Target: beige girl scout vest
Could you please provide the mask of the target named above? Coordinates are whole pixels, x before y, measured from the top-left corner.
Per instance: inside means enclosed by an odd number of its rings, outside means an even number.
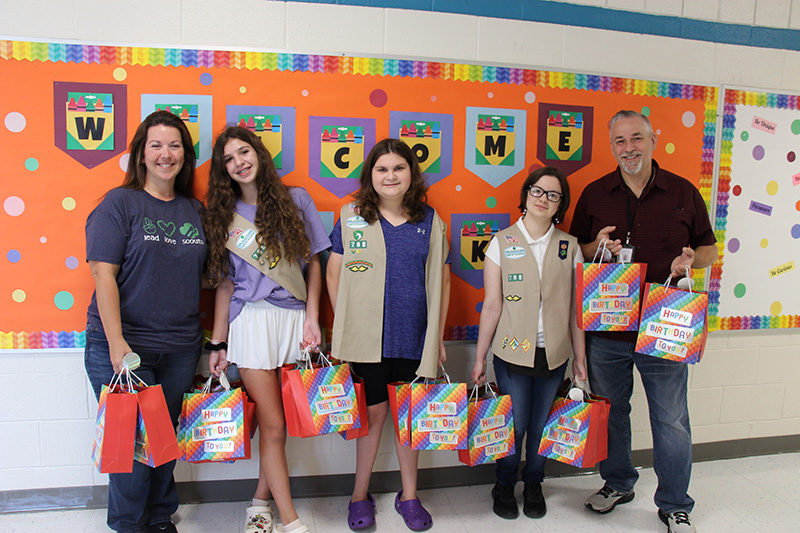
[[[285,259],[282,244],[280,256],[271,259],[265,256],[265,247],[259,245],[256,238],[259,231],[254,224],[238,213],[234,213],[234,218],[228,229],[228,239],[226,243],[226,248],[244,260],[292,294],[297,300],[307,301],[307,288],[304,276],[297,261]]]
[[[370,225],[355,212],[353,203],[342,207],[340,215],[343,250],[342,263],[332,335],[332,355],[339,359],[352,362],[376,363],[381,361],[386,259],[385,242],[379,220]],[[429,249],[426,266],[427,326],[421,361],[416,373],[423,377],[437,377],[439,346],[439,326],[442,285],[442,269],[447,257],[449,248],[445,233],[447,228],[438,214],[434,213],[429,243]]]
[[[542,309],[545,345],[548,367],[552,370],[564,363],[572,352],[569,324],[571,301],[573,297],[573,270],[574,258],[577,251],[577,239],[556,228],[552,235],[544,256],[541,281],[539,275],[537,263],[523,233],[514,223],[495,237],[500,245],[503,305],[501,314],[492,344],[492,352],[505,361],[522,366],[533,367],[538,328],[540,298],[543,303]]]

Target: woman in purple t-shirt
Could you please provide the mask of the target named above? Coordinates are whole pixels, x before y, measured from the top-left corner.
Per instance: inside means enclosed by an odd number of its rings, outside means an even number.
[[[227,367],[229,361],[237,364],[249,396],[256,403],[256,416],[260,430],[260,464],[258,485],[246,518],[244,532],[271,531],[272,514],[268,501],[271,494],[278,506],[282,523],[276,530],[297,533],[308,532],[308,528],[300,522],[292,501],[285,451],[286,435],[278,368],[284,364],[294,362],[302,347],[317,346],[322,342],[318,320],[321,279],[320,252],[328,248],[330,244],[313,201],[304,189],[287,187],[281,182],[270,154],[260,139],[245,127],[229,127],[217,138],[213,149],[204,225],[209,245],[208,277],[216,292],[213,333],[207,347],[210,351],[209,368],[216,375]]]
[[[177,422],[184,393],[191,389],[201,349],[201,335],[199,309],[201,283],[207,251],[200,216],[200,202],[193,197],[195,154],[190,133],[182,119],[168,111],[155,111],[138,126],[129,148],[130,156],[123,185],[109,191],[88,217],[86,225],[87,258],[95,284],[95,292],[87,312],[85,367],[96,396],[100,397],[102,386],[123,369],[123,357],[132,352],[138,353],[141,362],[135,373],[147,383],[161,386],[173,422]],[[108,526],[117,531],[177,531],[169,518],[178,508],[179,500],[173,476],[175,460],[153,468],[134,460],[131,472],[109,475]]]

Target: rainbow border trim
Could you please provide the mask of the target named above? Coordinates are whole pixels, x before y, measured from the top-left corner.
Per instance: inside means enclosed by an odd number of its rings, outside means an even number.
[[[595,75],[494,66],[378,58],[350,57],[284,53],[113,46],[0,40],[0,59],[8,60],[74,63],[238,69],[301,72],[335,73],[339,74],[422,78],[545,87],[663,98],[704,101],[705,109],[699,189],[710,211],[712,193],[717,109],[720,89],[716,87]],[[0,332],[0,349],[64,348],[83,347],[85,343],[83,332]],[[445,333],[445,340],[477,340],[477,323],[452,326]],[[704,271],[694,271],[695,280],[704,283]]]
[[[723,96],[724,100],[723,109],[718,188],[716,206],[715,232],[719,254],[719,259],[711,268],[709,291],[709,331],[790,328],[800,327],[800,315],[768,315],[723,317],[719,316],[719,294],[723,269],[730,188],[732,148],[736,122],[736,105],[742,105],[770,108],[800,110],[800,96],[741,90],[725,89]]]

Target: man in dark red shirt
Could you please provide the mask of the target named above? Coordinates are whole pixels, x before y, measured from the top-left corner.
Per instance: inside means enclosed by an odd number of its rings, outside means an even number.
[[[571,226],[571,233],[577,237],[585,259],[594,257],[600,242],[606,240],[606,247],[614,255],[625,255],[627,260],[647,264],[646,281],[663,283],[669,275],[676,277],[684,275],[687,267],[698,269],[710,266],[718,257],[715,238],[704,202],[698,190],[687,180],[660,168],[652,158],[658,140],[647,117],[635,111],[620,111],[610,120],[610,137],[612,152],[619,165],[617,169],[587,186],[578,201]],[[638,475],[631,462],[630,398],[633,390],[633,365],[637,367],[642,379],[649,405],[655,469],[659,482],[654,498],[661,519],[673,533],[696,531],[689,517],[695,501],[688,495],[692,461],[692,447],[687,400],[687,364],[634,353],[636,333],[587,332],[586,345],[589,379],[594,392],[611,400],[608,435],[608,457],[598,467],[606,485],[587,500],[586,507],[600,513],[609,513],[616,505],[632,501]]]

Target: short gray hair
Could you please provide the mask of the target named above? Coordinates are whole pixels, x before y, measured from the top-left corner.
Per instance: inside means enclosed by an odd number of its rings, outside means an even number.
[[[630,110],[619,110],[610,120],[608,126],[610,132],[614,125],[616,121],[620,119],[635,118],[639,118],[643,120],[646,126],[649,135],[653,135],[653,129],[648,117],[639,112]]]

